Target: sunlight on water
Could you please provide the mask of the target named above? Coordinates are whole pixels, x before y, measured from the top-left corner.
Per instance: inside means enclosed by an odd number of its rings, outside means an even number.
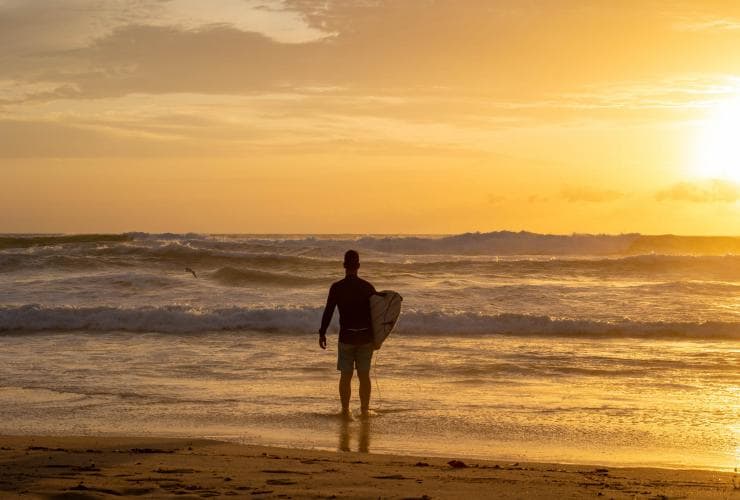
[[[734,343],[601,340],[494,337],[459,339],[396,336],[378,353],[375,375],[374,414],[369,423],[354,422],[344,425],[338,415],[334,353],[317,350],[314,337],[242,332],[179,336],[156,334],[42,334],[6,337],[1,366],[4,387],[0,394],[0,433],[86,433],[200,435],[253,443],[384,452],[460,455],[505,459],[613,464],[734,468],[736,461],[740,351]]]

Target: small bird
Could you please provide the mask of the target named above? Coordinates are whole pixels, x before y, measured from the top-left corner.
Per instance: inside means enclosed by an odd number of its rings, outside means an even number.
[[[186,266],[185,271],[192,273],[193,276],[197,279],[198,277],[195,272],[194,270],[189,267],[187,267]]]

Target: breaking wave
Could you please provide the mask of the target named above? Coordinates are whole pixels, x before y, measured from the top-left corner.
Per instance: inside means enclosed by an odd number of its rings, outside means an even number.
[[[718,255],[732,253],[740,253],[740,237],[699,237],[668,235],[654,236],[635,234],[608,235],[604,234],[580,234],[562,235],[542,234],[527,232],[496,231],[485,233],[468,233],[443,237],[366,237],[357,239],[358,246],[386,252],[416,254],[506,255],[614,255],[671,254]]]
[[[31,253],[12,251],[0,252],[0,272],[14,272],[29,269],[39,271],[44,269],[71,270],[99,269],[107,267],[124,268],[135,266],[155,267],[165,269],[192,267],[198,271],[215,270],[215,278],[227,284],[240,281],[263,282],[277,282],[287,285],[308,283],[295,274],[331,275],[338,269],[340,258],[329,260],[303,256],[272,253],[261,254],[250,251],[225,250],[220,248],[199,248],[184,244],[170,242],[160,246],[150,247],[128,244],[80,249],[76,252],[35,251]],[[364,266],[373,272],[396,275],[438,273],[473,273],[482,276],[556,274],[576,274],[588,276],[655,276],[659,274],[680,274],[699,279],[740,280],[740,255],[705,256],[675,255],[647,255],[592,258],[571,256],[567,257],[532,257],[520,256],[504,258],[493,256],[475,259],[467,257],[412,259],[385,259],[381,256],[371,255],[363,259]],[[268,269],[276,275],[275,279],[257,275],[247,276],[245,269]],[[296,275],[296,279],[282,279],[282,275]]]
[[[705,236],[699,237],[668,235],[653,236],[636,234],[583,234],[557,235],[526,232],[496,231],[484,233],[468,233],[446,236],[382,236],[376,235],[356,236],[281,236],[180,234],[150,234],[144,233],[73,235],[0,235],[0,249],[40,247],[61,245],[72,246],[76,244],[88,246],[111,244],[120,248],[161,248],[165,253],[209,248],[223,251],[251,249],[258,253],[262,251],[273,253],[276,247],[307,257],[329,257],[350,246],[369,251],[406,255],[593,255],[633,255],[656,254],[679,255],[711,255],[740,254],[740,237]]]
[[[82,234],[80,235],[6,235],[0,236],[0,249],[11,248],[27,248],[39,246],[66,245],[73,244],[119,242],[132,240],[133,236],[125,234]]]
[[[307,334],[315,332],[320,322],[322,309],[313,307],[282,307],[253,309],[236,307],[211,310],[177,306],[131,308],[99,307],[45,307],[37,305],[26,305],[15,307],[0,307],[0,332],[80,331],[99,332],[127,331],[132,332],[193,333],[219,331],[257,331]],[[716,340],[721,339],[740,340],[740,322],[649,322],[626,319],[608,322],[583,319],[565,319],[523,314],[505,314],[489,315],[473,313],[450,313],[415,311],[410,310],[402,315],[398,328],[399,334],[461,336],[496,334],[527,336],[605,337],[675,338]]]

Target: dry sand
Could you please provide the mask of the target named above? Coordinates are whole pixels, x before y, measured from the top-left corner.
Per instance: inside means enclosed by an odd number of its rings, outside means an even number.
[[[328,452],[248,446],[207,440],[88,437],[0,437],[0,498],[20,497],[71,499],[111,498],[118,496],[142,496],[156,498],[199,498],[221,496],[252,498],[465,498],[606,498],[622,499],[709,498],[740,499],[740,480],[734,473],[694,470],[672,470],[652,468],[614,468],[535,463],[506,463],[466,459],[462,457],[439,458]]]

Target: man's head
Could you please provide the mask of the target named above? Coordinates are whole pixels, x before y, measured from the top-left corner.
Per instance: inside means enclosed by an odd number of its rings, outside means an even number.
[[[353,250],[348,250],[344,256],[344,260],[343,265],[347,272],[352,273],[356,273],[360,266],[359,255],[357,251]]]

